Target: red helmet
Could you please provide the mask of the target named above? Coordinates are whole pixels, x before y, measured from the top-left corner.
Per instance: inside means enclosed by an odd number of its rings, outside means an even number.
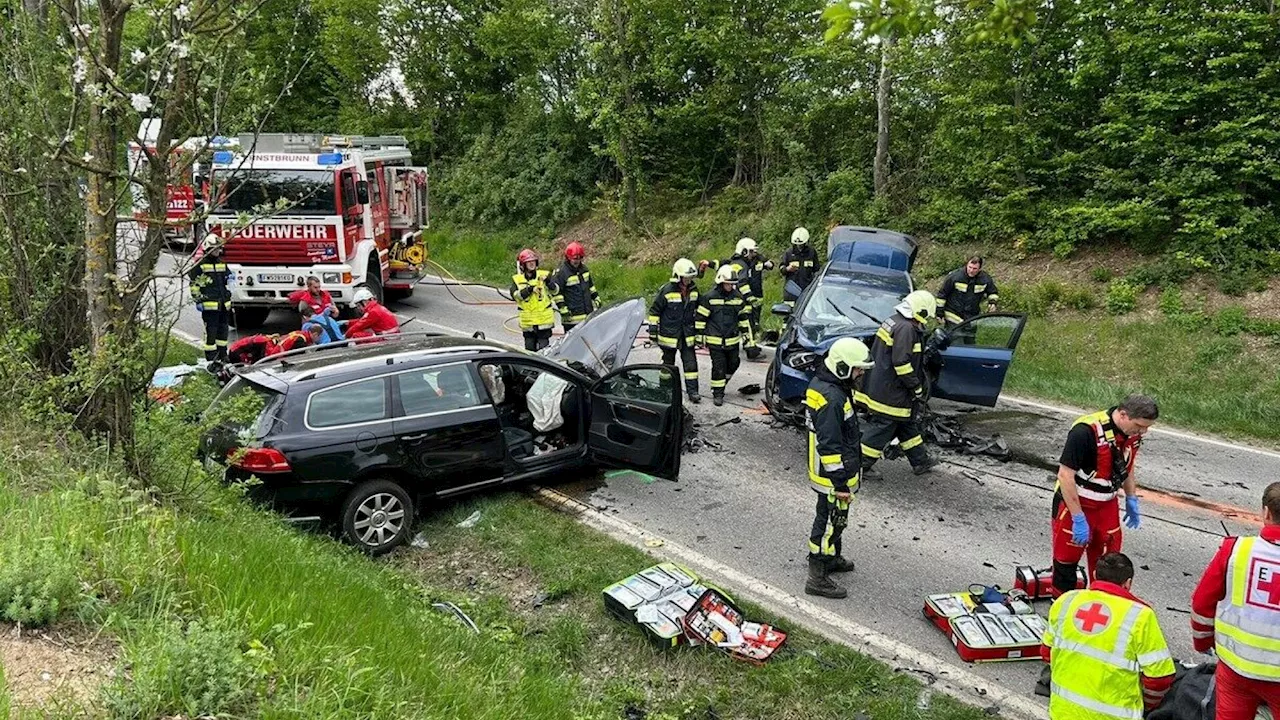
[[[518,263],[522,268],[525,263],[532,261],[533,262],[539,262],[539,258],[536,252],[532,249],[526,248],[519,253],[517,259]]]
[[[585,250],[581,243],[575,241],[568,244],[565,249],[565,257],[569,260],[582,260],[585,256]]]

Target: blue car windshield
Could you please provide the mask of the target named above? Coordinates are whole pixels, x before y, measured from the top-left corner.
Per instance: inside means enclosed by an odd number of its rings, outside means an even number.
[[[903,296],[887,289],[860,284],[826,282],[812,289],[799,318],[800,324],[810,332],[816,332],[822,338],[874,331],[879,324],[852,308],[856,305],[860,309],[881,320],[889,316]]]

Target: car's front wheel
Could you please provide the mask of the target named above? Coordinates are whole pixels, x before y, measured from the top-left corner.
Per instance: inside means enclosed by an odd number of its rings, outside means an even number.
[[[343,538],[370,555],[380,555],[388,552],[408,540],[414,516],[413,503],[408,494],[396,483],[385,480],[371,480],[360,484],[349,493],[343,504],[341,514]]]

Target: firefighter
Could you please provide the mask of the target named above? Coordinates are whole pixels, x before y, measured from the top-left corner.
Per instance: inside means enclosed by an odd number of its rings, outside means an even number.
[[[526,349],[533,352],[549,346],[555,319],[555,298],[560,290],[548,271],[539,269],[539,256],[531,249],[526,248],[519,253],[517,259],[517,273],[512,276],[512,283],[509,290],[519,309],[519,321]]]
[[[296,307],[305,302],[311,308],[314,315],[326,314],[334,318],[338,317],[339,313],[330,293],[322,288],[320,278],[315,275],[309,275],[306,279],[306,286],[290,294],[287,298],[290,304]]]
[[[371,291],[366,288],[362,287],[356,290],[353,297],[353,306],[361,312],[361,316],[348,322],[345,335],[347,339],[366,338],[378,335],[399,333],[399,322],[396,316],[375,300]]]
[[[1176,668],[1153,609],[1131,592],[1135,566],[1123,553],[1109,553],[1098,560],[1097,581],[1087,589],[1072,591],[1058,598],[1051,607],[1040,655],[1050,664],[1051,686],[1049,713],[1050,720],[1114,720],[1118,718],[1142,719],[1145,710],[1157,708],[1173,683]]]
[[[924,290],[916,290],[906,296],[879,328],[871,345],[871,353],[874,364],[864,380],[863,390],[856,395],[857,402],[868,409],[869,417],[863,435],[861,447],[863,478],[878,479],[872,468],[883,455],[884,448],[896,437],[917,476],[931,471],[939,464],[926,451],[918,422],[919,405],[923,400],[927,379],[923,373],[922,346],[925,325],[936,308],[936,300],[932,294]]]
[[[1191,616],[1193,643],[1199,652],[1216,652],[1218,659],[1215,675],[1217,720],[1252,720],[1261,704],[1267,705],[1273,717],[1280,717],[1280,482],[1270,483],[1263,493],[1262,528],[1259,536],[1227,537],[1206,569],[1192,597]]]
[[[205,359],[208,363],[225,362],[228,358],[228,343],[232,292],[236,278],[223,259],[224,240],[216,233],[210,232],[204,239],[200,247],[202,254],[198,262],[187,273],[190,283],[190,293],[195,300],[205,326],[205,341],[203,347]]]
[[[841,550],[843,529],[847,526],[850,501],[858,489],[860,470],[860,443],[858,421],[852,402],[854,383],[871,364],[867,347],[857,338],[841,338],[832,345],[817,372],[809,383],[805,399],[808,436],[808,477],[817,497],[817,505],[809,539],[808,576],[805,586],[806,594],[835,598],[845,598],[848,592],[829,577],[831,573],[848,572],[854,570],[854,563],[843,557]]]
[[[568,244],[565,250],[565,260],[556,273],[554,278],[558,291],[555,298],[564,332],[568,333],[578,324],[584,321],[599,304],[599,297],[590,273],[584,263],[585,248],[577,241]]]
[[[807,288],[816,275],[819,264],[816,251],[809,245],[810,233],[805,227],[796,227],[791,236],[791,246],[783,255],[780,270],[784,277],[783,301],[792,307],[799,295],[786,291],[786,283],[795,282],[801,292]]]
[[[986,301],[988,313],[994,311],[999,298],[997,288],[991,276],[983,270],[983,256],[975,254],[968,258],[966,265],[952,272],[944,279],[937,296],[938,307],[947,327],[951,327],[980,314],[982,302]]]
[[[651,305],[647,319],[651,341],[659,346],[664,364],[675,366],[675,358],[678,350],[683,368],[687,395],[692,403],[700,403],[698,367],[695,347],[699,341],[696,325],[700,295],[695,283],[697,268],[689,259],[681,258],[674,263],[670,281],[660,288]]]
[[[740,348],[744,335],[750,335],[750,304],[738,289],[738,278],[732,266],[726,264],[719,268],[715,278],[716,286],[701,298],[697,309],[696,332],[708,349],[711,361],[711,385],[714,405],[722,407],[727,384],[740,365]]]
[[[763,273],[774,268],[773,262],[765,259],[759,254],[756,242],[748,237],[743,237],[737,242],[734,255],[726,261],[705,260],[700,264],[703,271],[709,268],[717,270],[726,266],[733,268],[738,282],[738,287],[749,308],[750,327],[745,335],[745,343],[747,358],[753,360],[759,358],[762,352],[759,345],[761,310],[763,303]]]
[[[1057,595],[1075,589],[1077,584],[1077,567],[1082,556],[1087,556],[1087,569],[1092,579],[1098,558],[1107,552],[1120,552],[1123,540],[1116,493],[1123,487],[1125,496],[1125,524],[1134,530],[1139,526],[1140,516],[1134,467],[1141,440],[1158,417],[1158,406],[1152,398],[1142,395],[1129,395],[1118,406],[1078,418],[1070,429],[1061,456],[1052,508],[1053,589]]]

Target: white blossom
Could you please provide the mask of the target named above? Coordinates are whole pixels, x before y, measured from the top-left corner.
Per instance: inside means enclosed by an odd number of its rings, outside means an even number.
[[[130,56],[131,60],[134,64],[141,64],[146,58],[146,53],[140,49],[135,48],[132,52]]]
[[[83,83],[87,75],[87,63],[83,56],[78,56],[73,65],[73,79],[76,85]]]
[[[85,152],[82,158],[83,162],[88,163],[92,162],[94,160],[94,156],[89,152]]]
[[[103,87],[98,83],[89,83],[84,88],[84,92],[87,97],[94,98],[100,97],[103,93]]]
[[[14,169],[14,172],[18,174],[23,174],[28,172],[28,170],[24,167],[18,167]]]
[[[76,34],[83,37],[89,36],[93,31],[93,27],[88,24],[77,24],[72,27]]]
[[[147,95],[139,93],[134,93],[130,95],[130,102],[135,111],[139,113],[147,112],[152,106],[152,101]]]
[[[185,3],[181,3],[174,11],[174,17],[180,21],[184,21],[190,16],[190,7]]]
[[[190,53],[190,46],[186,43],[175,43],[174,49],[178,58],[182,59],[188,57]]]

